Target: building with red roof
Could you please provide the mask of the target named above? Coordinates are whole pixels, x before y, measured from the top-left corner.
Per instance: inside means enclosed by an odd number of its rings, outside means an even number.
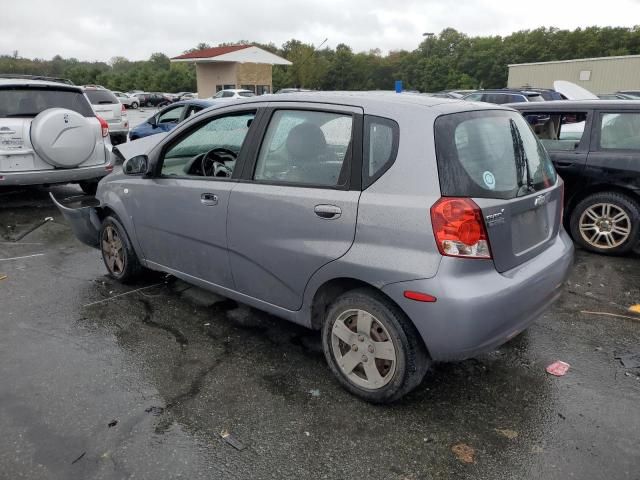
[[[263,49],[252,45],[229,45],[198,50],[171,58],[171,62],[188,62],[195,63],[196,69],[198,95],[200,99],[210,97],[220,90],[225,89],[247,89],[259,94],[272,93],[272,65],[292,65],[289,61]]]

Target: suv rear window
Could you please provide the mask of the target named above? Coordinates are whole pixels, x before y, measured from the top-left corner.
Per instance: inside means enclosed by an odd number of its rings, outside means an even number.
[[[458,113],[439,117],[435,123],[436,154],[442,195],[447,196],[508,199],[528,194],[554,185],[557,177],[553,166],[546,152],[523,117],[515,112],[482,110],[481,111]]]
[[[118,99],[109,91],[105,90],[95,89],[86,89],[85,93],[93,105],[108,104],[115,104],[119,103]]]
[[[12,87],[0,89],[0,117],[34,117],[44,110],[51,108],[65,108],[77,112],[86,117],[94,117],[95,115],[83,94],[79,90],[61,89],[46,87]]]

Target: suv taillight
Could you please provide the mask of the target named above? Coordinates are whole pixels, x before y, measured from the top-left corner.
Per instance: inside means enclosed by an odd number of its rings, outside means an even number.
[[[126,115],[127,113],[126,114],[126,109],[124,104],[121,104],[121,113],[122,115]]]
[[[100,123],[102,133],[102,137],[107,137],[109,134],[109,127],[107,122],[102,117],[98,116],[96,116]]]
[[[447,256],[492,259],[487,233],[480,208],[469,198],[443,197],[432,206],[430,211],[432,225],[437,246],[442,255]]]

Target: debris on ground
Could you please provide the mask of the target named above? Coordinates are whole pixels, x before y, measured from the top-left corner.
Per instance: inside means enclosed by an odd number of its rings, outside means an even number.
[[[28,229],[12,239],[14,243],[15,242],[18,242],[29,234],[33,232],[37,229],[49,222],[50,222],[54,221],[53,217],[45,217],[42,221],[34,225]]]
[[[562,361],[556,361],[549,365],[546,369],[547,373],[556,376],[564,376],[570,368],[570,364]]]
[[[236,449],[240,451],[244,450],[246,448],[237,438],[234,434],[229,432],[225,430],[220,433],[220,435],[226,442],[227,443],[232,446]]]
[[[154,416],[160,416],[164,411],[164,407],[152,406],[145,409],[146,414],[147,413],[151,413]]]
[[[640,304],[637,304],[630,306],[628,310],[631,312],[640,314]]]
[[[76,463],[84,457],[86,453],[86,451],[81,454],[81,455],[71,462],[71,464],[75,464]]]
[[[312,397],[319,397],[320,395],[320,390],[318,389],[312,389],[307,393],[311,394]]]
[[[452,446],[451,450],[458,459],[460,461],[464,463],[469,464],[475,463],[475,453],[476,453],[474,448],[464,443],[459,443]]]
[[[116,419],[112,420],[112,421],[108,423],[108,428],[111,428],[117,425],[118,424],[118,420],[114,420]]]
[[[640,367],[640,353],[630,353],[622,355],[617,355],[613,358],[620,360],[623,366],[628,369]]]
[[[585,311],[580,311],[581,314],[597,315],[614,317],[621,318],[629,319],[633,320],[638,321],[640,320],[640,317],[634,317],[627,315],[623,315],[605,312]]]
[[[494,429],[497,433],[509,439],[510,440],[512,440],[518,437],[518,432],[514,430],[508,429],[501,429],[495,428],[497,429]]]
[[[307,437],[310,436],[310,432],[306,431],[304,433]]]
[[[0,275],[0,281],[3,280],[7,279],[8,277],[7,275],[1,274]]]

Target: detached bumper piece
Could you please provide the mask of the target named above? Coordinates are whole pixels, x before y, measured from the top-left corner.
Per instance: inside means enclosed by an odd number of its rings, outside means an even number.
[[[77,196],[58,201],[50,191],[51,198],[71,227],[73,232],[77,239],[89,246],[96,248],[99,246],[99,235],[101,224],[102,223],[98,214],[98,210],[100,203],[95,197],[87,196]]]

